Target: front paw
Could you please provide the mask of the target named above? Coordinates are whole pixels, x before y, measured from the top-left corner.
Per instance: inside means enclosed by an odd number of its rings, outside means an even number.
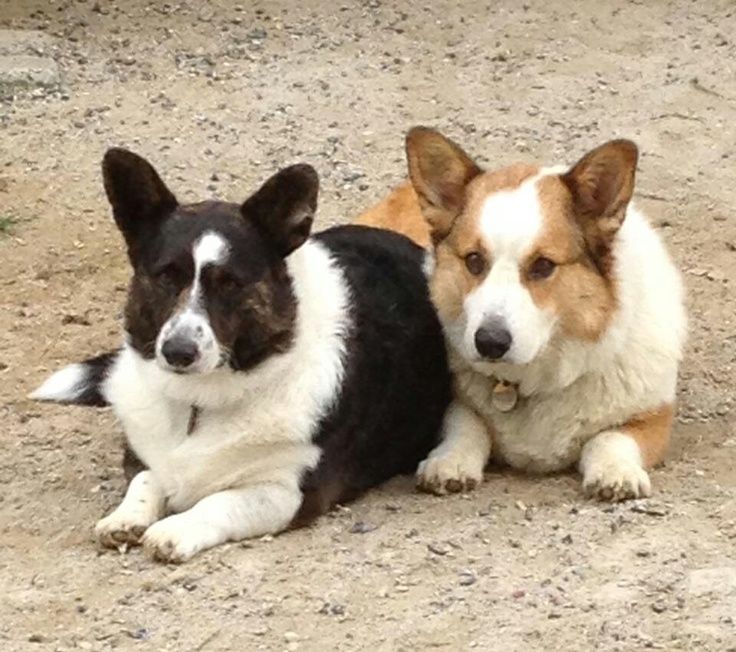
[[[420,490],[437,495],[444,495],[448,493],[466,492],[474,489],[483,481],[483,465],[476,459],[453,452],[437,455],[431,455],[419,465],[417,472],[417,486]]]
[[[632,461],[618,459],[601,462],[592,465],[586,470],[583,480],[583,488],[586,496],[599,500],[615,502],[651,496],[651,484],[647,472],[639,465]]]
[[[184,514],[176,514],[168,517],[152,525],[145,533],[142,540],[144,550],[148,556],[157,561],[168,563],[181,563],[188,560],[205,547],[197,533],[197,528],[193,528]]]
[[[100,544],[108,548],[121,548],[140,545],[142,537],[153,521],[147,511],[131,511],[118,509],[96,523],[95,530],[95,535]]]

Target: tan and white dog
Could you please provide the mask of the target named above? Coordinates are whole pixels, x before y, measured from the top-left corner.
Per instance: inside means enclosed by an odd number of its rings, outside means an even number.
[[[400,186],[386,199],[357,220],[403,232],[424,245],[430,236],[434,253],[430,290],[445,331],[455,376],[456,399],[445,419],[444,440],[418,468],[418,481],[421,488],[440,493],[471,488],[481,481],[483,469],[490,456],[519,469],[542,474],[578,465],[586,494],[605,500],[619,500],[650,495],[651,487],[647,469],[663,461],[673,420],[677,372],[687,328],[680,277],[661,241],[642,213],[631,204],[638,150],[631,141],[613,140],[588,153],[570,169],[517,165],[494,171],[483,171],[461,148],[434,130],[420,127],[410,130],[406,143],[411,183]]]

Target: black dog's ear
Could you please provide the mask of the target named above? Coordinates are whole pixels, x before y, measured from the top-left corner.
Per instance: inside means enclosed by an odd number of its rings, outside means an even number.
[[[251,219],[274,244],[281,256],[286,256],[304,243],[309,235],[316,211],[319,183],[318,175],[314,168],[306,164],[297,164],[286,168],[276,173],[263,184],[260,189],[242,204],[241,211],[244,217]]]
[[[177,200],[163,182],[153,167],[143,158],[127,150],[120,148],[110,148],[103,158],[102,166],[104,185],[107,196],[112,208],[115,221],[125,239],[132,257],[142,234],[150,234],[152,229],[158,225],[160,219],[172,211],[177,205]]]

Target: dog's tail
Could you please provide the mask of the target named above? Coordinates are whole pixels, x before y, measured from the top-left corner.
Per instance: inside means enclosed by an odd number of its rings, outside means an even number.
[[[29,398],[36,400],[69,404],[102,407],[110,405],[103,392],[103,383],[118,354],[117,351],[103,354],[79,363],[72,364],[61,369],[50,376],[40,387],[30,394]]]

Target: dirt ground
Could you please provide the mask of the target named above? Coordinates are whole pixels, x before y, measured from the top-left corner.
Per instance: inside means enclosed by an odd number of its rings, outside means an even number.
[[[732,0],[593,2],[571,0],[413,3],[406,0],[204,3],[189,1],[0,0],[0,27],[42,30],[58,39],[50,52],[64,77],[61,92],[35,91],[0,104],[0,533],[0,649],[5,650],[586,650],[736,650],[736,444],[733,389],[736,385],[736,218],[736,7]],[[125,555],[96,549],[91,526],[121,498],[120,431],[108,411],[36,405],[23,398],[52,368],[116,345],[127,273],[123,250],[102,192],[99,163],[106,146],[125,145],[150,158],[184,201],[216,195],[238,201],[281,165],[302,160],[314,164],[322,178],[320,225],[347,221],[404,176],[403,133],[414,123],[439,127],[490,166],[520,160],[573,161],[587,149],[617,135],[632,137],[642,150],[637,196],[671,247],[686,279],[692,331],[680,383],[678,423],[668,463],[653,473],[654,498],[610,507],[585,501],[574,474],[536,479],[491,469],[483,486],[472,494],[441,498],[415,494],[411,479],[398,479],[303,531],[215,549],[180,567],[156,565],[134,550]]]

